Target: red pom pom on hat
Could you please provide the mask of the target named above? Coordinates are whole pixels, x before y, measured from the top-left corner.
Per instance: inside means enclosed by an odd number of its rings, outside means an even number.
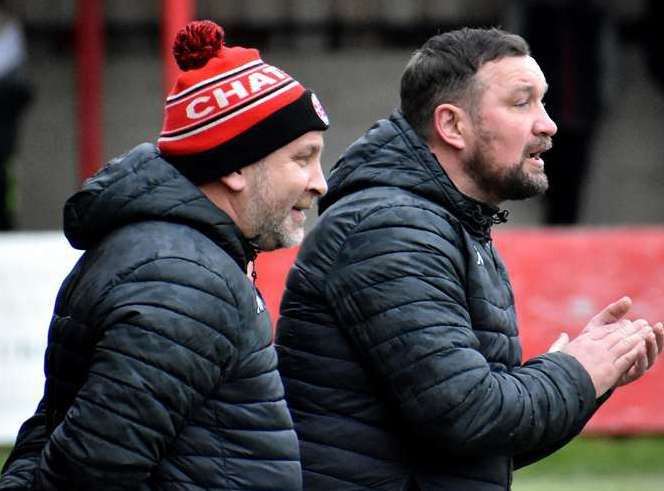
[[[212,21],[208,20],[194,21],[188,24],[177,33],[173,47],[173,54],[180,69],[184,71],[201,68],[212,58],[218,55],[222,47],[225,34],[223,28]]]

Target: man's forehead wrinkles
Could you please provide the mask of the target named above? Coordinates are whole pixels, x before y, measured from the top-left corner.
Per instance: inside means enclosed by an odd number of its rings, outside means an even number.
[[[530,95],[536,93],[537,93],[541,90],[542,93],[546,93],[548,90],[548,84],[544,84],[541,88],[536,85],[532,83],[523,83],[521,84],[517,84],[512,88],[511,92],[516,94],[521,93],[526,93]]]
[[[523,93],[528,95],[539,94],[545,94],[548,90],[549,87],[547,83],[536,80],[526,76],[518,75],[515,77],[506,76],[504,77],[498,76],[486,82],[486,87],[493,87],[502,90],[506,93],[513,94],[519,94]]]
[[[543,85],[547,85],[543,74],[534,59],[527,57],[515,57],[513,58],[504,58],[485,63],[478,71],[478,79],[488,83],[509,83],[513,82],[534,83],[541,81]]]

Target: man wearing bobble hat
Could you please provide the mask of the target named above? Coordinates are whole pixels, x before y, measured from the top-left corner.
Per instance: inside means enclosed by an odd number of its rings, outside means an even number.
[[[224,30],[211,21],[192,22],[177,34],[173,52],[182,72],[166,101],[164,125],[156,146],[145,143],[109,163],[65,203],[63,229],[73,247],[86,251],[60,288],[50,326],[45,359],[46,388],[35,414],[23,424],[0,480],[0,489],[66,490],[191,489],[253,489],[296,490],[302,488],[297,437],[283,397],[268,315],[247,271],[257,252],[298,244],[303,238],[304,211],[327,190],[320,163],[327,117],[316,96],[283,71],[262,61],[257,50],[223,45]]]

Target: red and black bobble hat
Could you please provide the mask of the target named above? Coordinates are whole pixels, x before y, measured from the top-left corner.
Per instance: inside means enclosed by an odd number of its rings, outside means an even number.
[[[282,70],[263,62],[257,49],[224,46],[224,30],[215,23],[207,20],[191,22],[177,33],[173,48],[173,54],[182,72],[166,100],[164,124],[158,140],[158,146],[163,156],[196,185],[211,181],[253,163],[308,132],[326,130],[330,125],[324,109],[314,94]]]

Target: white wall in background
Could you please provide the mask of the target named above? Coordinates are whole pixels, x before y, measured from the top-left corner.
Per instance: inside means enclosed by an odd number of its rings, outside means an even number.
[[[62,281],[82,252],[71,248],[61,232],[22,232],[18,233],[0,233],[0,444],[13,443],[18,429],[24,420],[31,416],[42,395],[44,379],[43,370],[43,357],[46,344],[47,332],[56,294]]]

